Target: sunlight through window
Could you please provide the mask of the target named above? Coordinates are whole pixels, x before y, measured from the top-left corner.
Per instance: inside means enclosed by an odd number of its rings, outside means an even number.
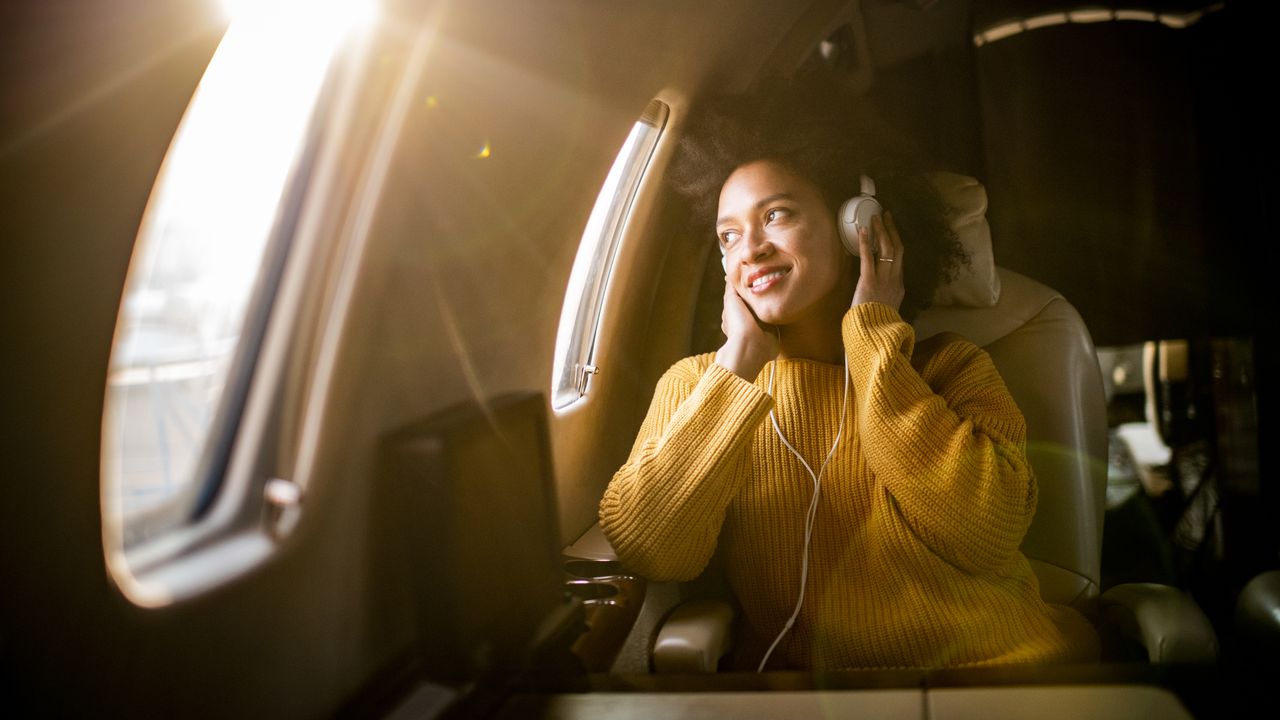
[[[192,99],[155,184],[138,236],[119,315],[108,377],[103,430],[103,512],[107,546],[118,567],[126,547],[191,519],[215,454],[228,451],[209,442],[219,427],[235,427],[224,392],[248,314],[265,315],[270,298],[250,308],[281,200],[295,172],[331,60],[350,31],[375,17],[372,2],[242,1],[225,3],[231,22]]]

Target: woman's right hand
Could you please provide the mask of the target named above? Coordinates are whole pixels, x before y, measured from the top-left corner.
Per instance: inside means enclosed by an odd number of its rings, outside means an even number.
[[[776,357],[779,351],[778,339],[767,327],[762,324],[726,278],[721,327],[727,339],[716,354],[716,362],[737,375],[750,382],[754,381],[766,362]]]

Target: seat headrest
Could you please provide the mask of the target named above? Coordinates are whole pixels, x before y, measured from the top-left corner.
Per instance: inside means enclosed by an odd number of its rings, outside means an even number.
[[[942,286],[935,292],[933,301],[936,306],[992,307],[999,301],[1001,290],[1000,278],[995,268],[990,229],[986,218],[987,198],[985,187],[975,178],[955,173],[940,171],[929,174],[929,178],[951,211],[949,218],[951,226],[969,256],[969,265],[961,267],[958,275],[953,281]]]
[[[1051,303],[1063,299],[1057,291],[1018,273],[1000,267],[995,273],[1001,290],[998,302],[990,307],[952,305],[932,307],[921,312],[913,324],[917,339],[924,339],[943,331],[959,333],[981,347],[986,347],[1028,323]]]

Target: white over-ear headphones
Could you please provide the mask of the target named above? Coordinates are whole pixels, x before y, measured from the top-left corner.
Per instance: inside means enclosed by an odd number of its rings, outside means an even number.
[[[860,179],[861,185],[860,194],[845,201],[842,205],[838,214],[838,225],[843,243],[847,251],[854,256],[859,256],[859,232],[864,227],[871,231],[873,218],[884,210],[876,198],[875,182],[869,177],[863,174]]]
[[[847,252],[855,257],[859,255],[858,248],[859,244],[858,237],[860,229],[864,227],[871,229],[873,218],[884,210],[875,196],[876,192],[874,180],[864,174],[860,178],[860,194],[845,201],[841,206],[837,215],[837,224],[842,242]],[[727,257],[724,247],[717,242],[722,258],[722,268],[727,274]]]

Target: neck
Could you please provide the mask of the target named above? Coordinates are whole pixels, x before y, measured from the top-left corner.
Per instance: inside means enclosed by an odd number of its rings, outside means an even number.
[[[840,364],[843,360],[843,343],[841,333],[841,323],[852,294],[851,288],[846,292],[843,283],[838,283],[836,288],[800,319],[780,328],[780,346],[779,359],[808,359],[833,364]]]

